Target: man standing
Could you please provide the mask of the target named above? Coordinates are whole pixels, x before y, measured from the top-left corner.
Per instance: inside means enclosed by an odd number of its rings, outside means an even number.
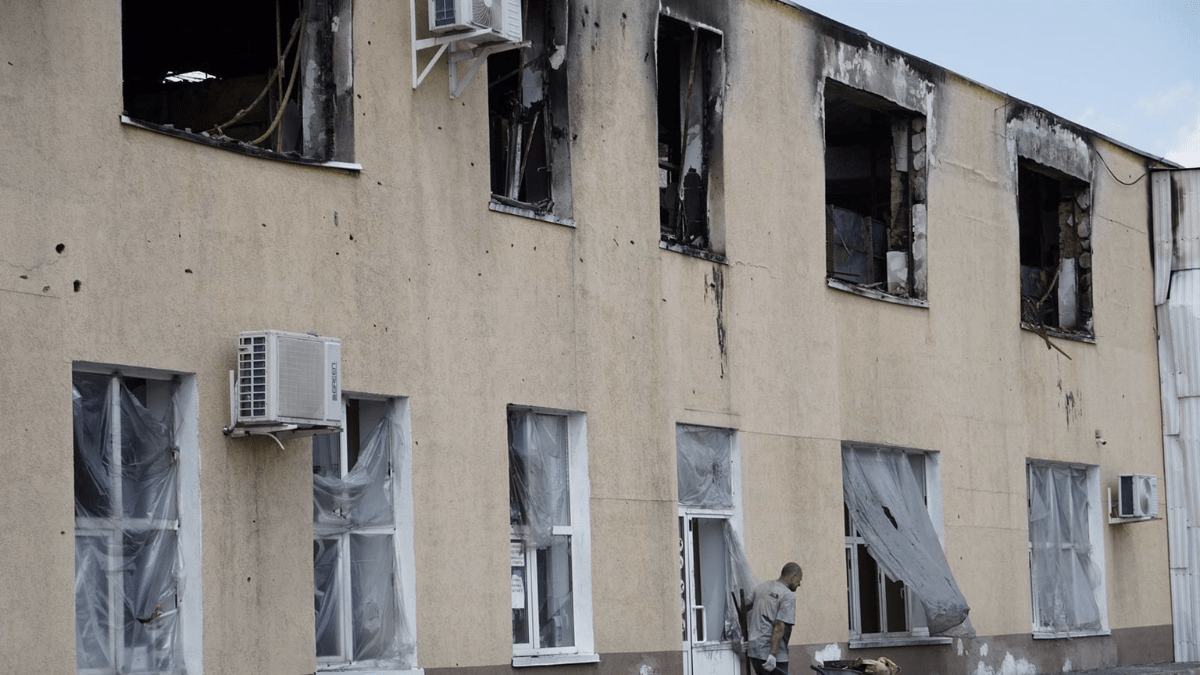
[[[762,583],[755,589],[752,607],[748,621],[748,636],[747,655],[757,675],[787,675],[788,643],[795,618],[796,597],[795,592],[802,580],[803,574],[802,569],[796,562],[789,562],[782,569],[779,579]]]

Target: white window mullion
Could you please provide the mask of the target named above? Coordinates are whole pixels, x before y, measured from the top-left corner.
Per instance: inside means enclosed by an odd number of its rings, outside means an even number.
[[[340,644],[344,663],[351,663],[354,657],[353,632],[353,619],[351,573],[350,533],[345,533],[338,536],[337,594],[338,600]],[[345,479],[351,469],[348,464],[348,434],[344,432],[339,435],[339,477]],[[347,409],[343,401],[343,419],[346,419]]]
[[[529,642],[533,650],[541,649],[540,638],[540,630],[541,619],[540,615],[538,573],[537,551],[526,545],[526,602],[527,606],[526,617]]]

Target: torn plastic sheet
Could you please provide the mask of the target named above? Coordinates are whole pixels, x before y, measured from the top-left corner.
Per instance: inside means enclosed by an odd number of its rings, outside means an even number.
[[[554,533],[554,527],[570,527],[569,453],[567,416],[542,414],[527,410],[509,411],[510,511],[511,536],[521,541],[526,549],[524,555],[531,557],[537,572],[537,597],[529,600],[537,605],[538,646],[542,648],[574,646],[574,618],[571,570],[573,552],[569,535]]]
[[[510,524],[514,532],[532,549],[541,550],[550,545],[554,526],[570,526],[569,461],[567,442],[567,417],[560,415],[539,414],[526,410],[509,412],[510,510]]]
[[[120,376],[76,374],[73,379],[73,406],[75,485],[75,591],[77,668],[129,673],[183,673],[178,604],[180,573],[178,538],[178,488],[179,476],[174,413],[177,389],[173,384],[135,380],[137,396]],[[151,398],[160,415],[150,411],[142,400]]]
[[[1030,464],[1029,530],[1033,592],[1037,609],[1034,628],[1059,633],[1102,630],[1102,621],[1094,590],[1099,585],[1100,569],[1093,563],[1088,521],[1089,505],[1086,468],[1062,465]]]
[[[844,443],[842,453],[845,502],[855,526],[878,565],[889,577],[901,581],[918,595],[925,607],[930,634],[943,634],[968,620],[969,607],[952,574],[922,496],[922,491],[904,453],[862,444]]]
[[[742,537],[730,521],[726,520],[724,524],[724,540],[727,557],[727,586],[732,596],[740,600],[744,597],[748,603],[753,601],[754,590],[760,583],[754,575],[744,550]],[[736,605],[731,602],[725,604],[723,641],[745,641],[749,637],[742,634]]]
[[[340,476],[340,438],[337,434],[313,437],[313,462],[314,602],[318,657],[340,659],[367,667],[415,668],[415,638],[405,619],[396,548],[393,457],[396,449],[403,446],[402,429],[394,421],[396,401],[388,402],[386,412],[363,440],[356,462],[344,476]],[[350,603],[351,652],[348,658],[343,652],[341,603]]]

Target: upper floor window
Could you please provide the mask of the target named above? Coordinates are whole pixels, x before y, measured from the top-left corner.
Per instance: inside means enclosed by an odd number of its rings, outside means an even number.
[[[114,372],[77,371],[73,378],[74,467],[75,475],[75,640],[77,667],[79,673],[170,673],[199,672],[201,619],[198,574],[185,576],[181,565],[186,550],[189,559],[199,560],[198,454],[196,444],[194,379],[177,376],[133,377]]]
[[[1047,330],[1057,335],[1071,334],[1087,337],[1093,335],[1092,314],[1092,258],[1089,184],[1048,167],[1021,158],[1017,166],[1018,207],[1020,251],[1021,323],[1036,330]]]
[[[596,661],[592,633],[591,572],[589,496],[585,420],[582,413],[545,412],[512,407],[508,412],[512,621],[514,665],[588,661]]]
[[[537,215],[549,215],[559,218],[570,218],[572,210],[569,151],[571,138],[569,118],[566,59],[568,22],[566,0],[525,0],[523,36],[531,43],[528,47],[491,54],[487,60],[490,141],[491,149],[491,188],[493,202]]]
[[[122,0],[124,113],[131,122],[163,132],[248,153],[307,162],[351,161],[353,157],[351,65],[351,0],[281,0],[247,3],[228,1],[163,3],[152,0]]]
[[[658,152],[661,242],[669,247],[719,253],[710,218],[710,165],[717,156],[716,146],[720,120],[720,101],[724,87],[721,33],[660,14],[657,37],[657,60]]]
[[[411,523],[412,517],[410,451],[405,399],[345,398],[344,432],[313,437],[313,532],[314,596],[317,662],[322,669],[414,669],[416,662],[413,597],[415,591]]]
[[[845,289],[923,301],[926,296],[925,259],[926,213],[926,116],[900,107],[880,97],[828,80],[825,86],[825,187],[827,246],[827,275],[832,285]]]

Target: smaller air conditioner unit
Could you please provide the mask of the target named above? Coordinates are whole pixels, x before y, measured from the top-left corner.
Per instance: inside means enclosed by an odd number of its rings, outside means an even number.
[[[1145,474],[1126,474],[1119,475],[1118,496],[1118,511],[1117,516],[1121,518],[1153,518],[1158,516],[1158,499],[1157,476]]]
[[[239,426],[297,425],[303,428],[340,428],[342,423],[340,339],[270,330],[243,332],[239,334],[238,345],[236,421]]]
[[[471,40],[484,40],[488,38],[515,43],[523,40],[521,8],[521,0],[429,0],[429,27],[432,32],[441,33],[486,30],[490,33],[485,36],[473,36]]]

